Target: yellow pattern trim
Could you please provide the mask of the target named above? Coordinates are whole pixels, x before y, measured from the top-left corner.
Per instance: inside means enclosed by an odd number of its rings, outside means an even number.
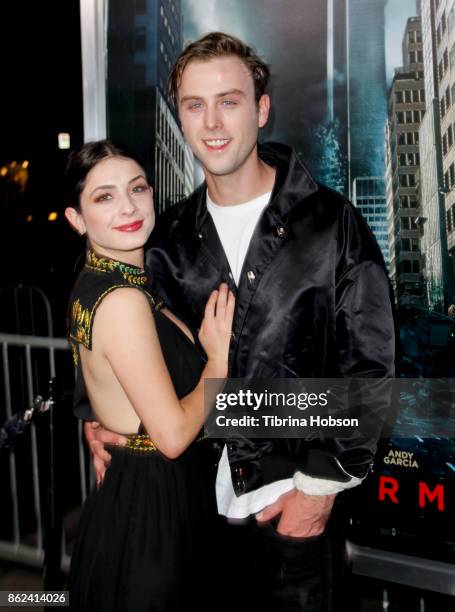
[[[140,452],[152,452],[158,450],[154,443],[148,435],[140,434],[132,434],[127,436],[127,441],[124,448]]]
[[[90,350],[91,340],[92,320],[97,307],[104,297],[113,290],[119,288],[127,288],[131,285],[125,285],[113,285],[101,294],[95,303],[91,311],[81,305],[80,300],[76,299],[73,303],[71,308],[72,314],[72,322],[75,322],[76,326],[75,332],[70,334],[70,338],[82,344]],[[141,289],[146,295],[154,308],[159,308],[163,305],[161,301],[157,305],[152,295],[144,289]]]
[[[150,452],[159,451],[155,444],[150,437],[146,434],[126,434],[127,442],[123,448],[139,452]],[[196,440],[198,442],[204,439],[204,434],[200,434]]]
[[[86,267],[98,271],[105,273],[112,272],[119,270],[125,280],[130,284],[140,286],[144,285],[148,280],[146,275],[144,269],[138,267],[105,257],[101,257],[97,255],[90,249],[87,251],[86,262]]]

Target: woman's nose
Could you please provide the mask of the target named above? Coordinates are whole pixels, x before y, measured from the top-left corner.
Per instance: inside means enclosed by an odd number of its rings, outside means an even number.
[[[135,212],[137,208],[136,204],[133,197],[129,195],[125,195],[122,199],[121,209],[121,213],[129,215]]]

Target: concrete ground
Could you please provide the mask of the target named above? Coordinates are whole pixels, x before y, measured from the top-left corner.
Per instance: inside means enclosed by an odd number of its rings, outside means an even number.
[[[359,577],[352,577],[347,591],[352,595],[352,600],[348,611],[345,606],[343,612],[452,612],[455,610],[455,598],[449,597],[427,592],[423,592],[393,584],[385,585],[375,580]],[[0,591],[17,590],[41,590],[43,585],[41,569],[28,568],[10,563],[0,562]],[[21,607],[20,610],[39,611],[44,611],[43,607]]]

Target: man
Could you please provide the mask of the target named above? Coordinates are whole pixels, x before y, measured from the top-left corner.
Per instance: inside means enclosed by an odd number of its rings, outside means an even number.
[[[356,210],[339,194],[317,184],[289,147],[277,144],[257,146],[258,130],[267,124],[270,102],[266,89],[270,71],[252,49],[234,37],[221,33],[211,33],[185,48],[169,75],[170,91],[178,110],[184,136],[204,170],[205,182],[189,198],[166,213],[154,233],[148,259],[156,289],[170,307],[198,328],[207,296],[223,280],[236,292],[236,309],[230,353],[230,376],[234,378],[387,377],[394,375],[394,336],[389,289],[382,257],[373,236]],[[224,524],[224,538],[217,555],[226,562],[223,571],[225,589],[212,609],[220,609],[221,600],[235,602],[236,609],[321,611],[331,609],[329,551],[325,530],[337,493],[360,483],[371,467],[375,448],[374,440],[358,449],[352,441],[336,440],[303,443],[299,440],[228,440],[219,461],[216,485],[218,512],[229,520]],[[102,444],[115,438],[96,428],[86,428],[98,475],[102,475],[107,457]],[[246,588],[249,594],[236,601],[236,592]]]

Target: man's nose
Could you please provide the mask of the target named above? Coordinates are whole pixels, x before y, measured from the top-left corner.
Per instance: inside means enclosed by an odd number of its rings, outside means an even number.
[[[219,108],[215,105],[211,106],[207,105],[205,112],[205,124],[206,128],[212,130],[221,127],[222,123]]]

